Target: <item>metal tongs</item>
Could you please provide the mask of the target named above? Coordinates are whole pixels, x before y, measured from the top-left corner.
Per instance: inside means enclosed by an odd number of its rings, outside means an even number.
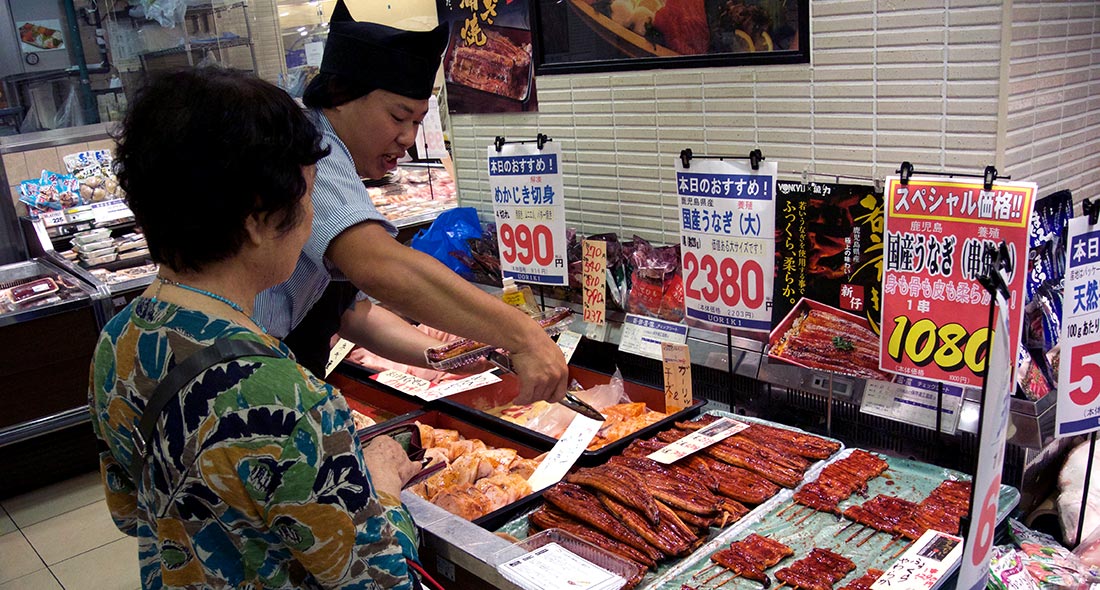
[[[606,419],[600,412],[579,398],[571,391],[567,391],[564,398],[558,402],[562,405],[588,418],[599,421],[605,421]],[[500,369],[509,373],[515,373],[510,358],[505,354],[498,350],[494,350],[488,355],[487,360],[492,364]]]

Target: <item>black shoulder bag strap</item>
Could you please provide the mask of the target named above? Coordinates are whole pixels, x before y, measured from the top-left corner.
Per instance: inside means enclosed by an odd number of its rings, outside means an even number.
[[[134,450],[129,472],[135,487],[140,485],[142,471],[150,452],[150,443],[153,439],[160,414],[168,403],[177,397],[183,388],[211,367],[243,357],[249,356],[282,357],[279,352],[260,342],[249,340],[219,339],[212,344],[191,355],[175,366],[161,382],[157,385],[144,409],[137,431],[133,434]]]

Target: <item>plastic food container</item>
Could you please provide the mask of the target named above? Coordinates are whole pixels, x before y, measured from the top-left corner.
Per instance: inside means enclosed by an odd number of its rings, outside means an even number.
[[[108,229],[98,229],[75,234],[72,239],[73,244],[77,246],[85,245],[109,239],[111,235],[111,231]]]
[[[76,245],[75,248],[79,253],[88,256],[94,256],[101,255],[103,251],[117,249],[114,241],[108,238],[108,239]]]
[[[117,252],[112,250],[103,254],[103,255],[87,258],[83,258],[86,265],[97,265],[115,261],[117,258]]]
[[[443,371],[449,371],[480,360],[486,356],[495,347],[467,339],[462,339],[439,347],[429,348],[426,352],[428,363],[432,368]],[[559,307],[545,311],[536,319],[544,329],[549,336],[555,336],[565,331],[573,320],[573,313],[569,308]]]
[[[502,567],[528,553],[551,543],[555,543],[564,549],[605,570],[622,578],[622,584],[618,588],[632,587],[637,584],[643,573],[641,567],[607,551],[587,541],[581,539],[561,529],[546,529],[517,543],[512,547],[498,552],[494,557],[495,566],[504,574]]]

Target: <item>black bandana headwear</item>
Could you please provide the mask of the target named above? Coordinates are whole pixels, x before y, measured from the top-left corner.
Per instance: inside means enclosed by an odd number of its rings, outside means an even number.
[[[387,90],[412,99],[424,100],[430,97],[448,38],[447,24],[442,24],[430,31],[418,32],[399,29],[375,23],[358,22],[353,19],[343,0],[338,0],[331,17],[328,36],[319,72],[335,75],[363,86]]]

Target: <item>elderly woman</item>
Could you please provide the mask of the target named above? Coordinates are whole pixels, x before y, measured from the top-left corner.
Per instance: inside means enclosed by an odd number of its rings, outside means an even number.
[[[138,537],[142,588],[185,587],[220,588],[419,588],[409,562],[416,559],[415,527],[399,498],[401,486],[417,469],[394,440],[382,436],[361,450],[347,404],[338,392],[299,365],[287,348],[252,318],[252,303],[258,292],[288,279],[309,233],[313,214],[310,196],[317,161],[328,153],[313,125],[285,92],[248,74],[215,68],[177,72],[155,81],[141,93],[125,119],[116,151],[117,174],[161,272],[147,290],[108,323],[98,341],[91,370],[90,402],[95,432],[102,444],[101,467],[110,511],[120,530]],[[217,343],[252,351],[233,358],[210,346]]]

